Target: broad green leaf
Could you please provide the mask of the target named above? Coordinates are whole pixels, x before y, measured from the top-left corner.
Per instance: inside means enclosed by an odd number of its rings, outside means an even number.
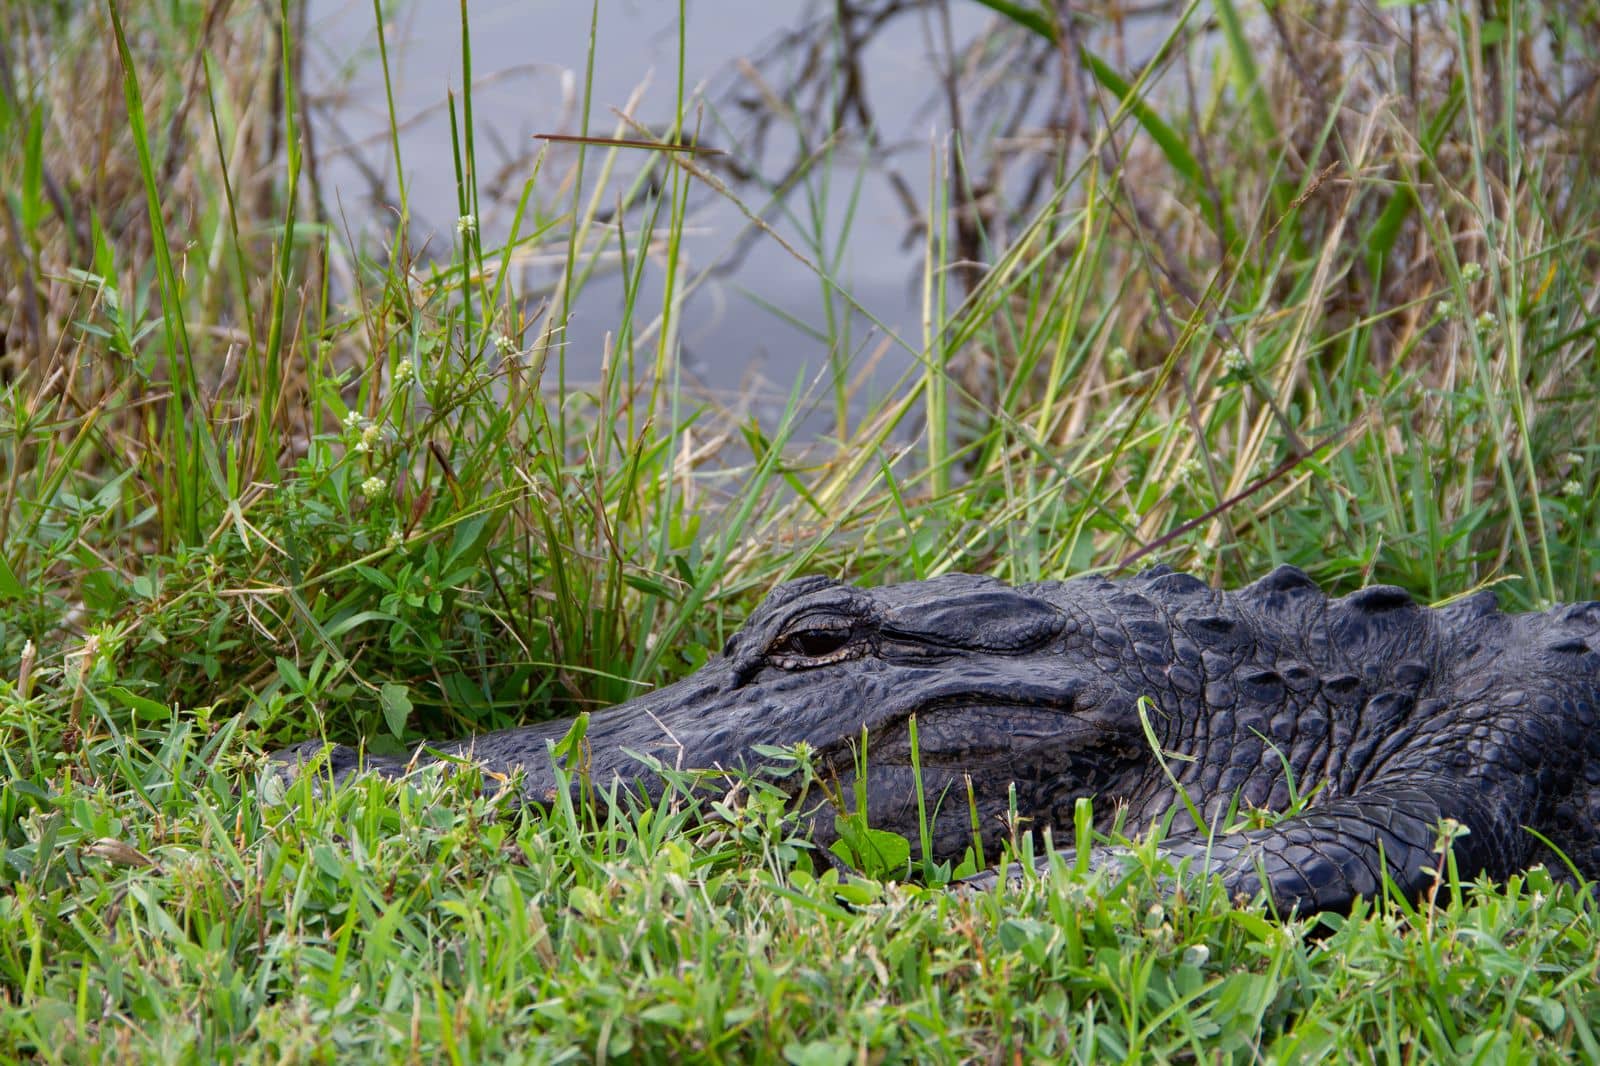
[[[380,689],[380,700],[386,725],[396,738],[401,738],[413,707],[407,687],[401,684],[390,682],[382,685]]]

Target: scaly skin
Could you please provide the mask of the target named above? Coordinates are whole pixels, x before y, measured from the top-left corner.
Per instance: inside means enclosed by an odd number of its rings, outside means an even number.
[[[1132,831],[1178,810],[1162,850],[1223,877],[1233,891],[1250,895],[1263,885],[1282,912],[1341,910],[1380,891],[1384,872],[1406,896],[1416,897],[1432,883],[1441,820],[1469,830],[1452,844],[1461,875],[1501,878],[1539,861],[1566,871],[1534,833],[1556,844],[1586,880],[1600,871],[1600,603],[1574,604],[1539,614],[1502,615],[1488,592],[1440,609],[1421,608],[1401,589],[1378,586],[1331,601],[1299,570],[1282,566],[1250,586],[1228,593],[1160,566],[1126,582],[1089,578],[1016,587],[965,574],[868,590],[811,577],[777,588],[713,662],[684,680],[592,717],[590,775],[603,788],[615,779],[648,791],[660,783],[623,748],[684,768],[765,767],[753,746],[807,743],[849,796],[864,727],[870,824],[919,839],[907,722],[915,714],[935,859],[958,859],[972,838],[965,777],[970,774],[986,851],[996,853],[1011,792],[1030,827],[1069,840],[1076,799],[1091,796],[1102,829],[1122,810]],[[548,799],[555,782],[546,745],[567,730],[557,721],[438,746],[502,774],[520,770],[528,798]],[[1271,826],[1208,839],[1195,829],[1148,741],[1138,704],[1143,697],[1167,767],[1208,822],[1238,804],[1285,811],[1293,789],[1315,795],[1306,809]],[[362,766],[353,750],[336,746],[329,757],[336,777]],[[402,760],[368,758],[364,767],[393,775],[407,768]],[[310,743],[281,756],[294,763],[322,749]],[[827,812],[813,821],[819,838],[832,834]]]

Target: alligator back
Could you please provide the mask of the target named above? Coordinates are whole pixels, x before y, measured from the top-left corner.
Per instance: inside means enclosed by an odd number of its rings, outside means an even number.
[[[1170,850],[1176,857],[1204,856],[1248,885],[1245,868],[1263,859],[1280,902],[1309,909],[1340,908],[1354,896],[1376,892],[1385,873],[1411,895],[1422,888],[1443,818],[1468,830],[1454,849],[1466,873],[1501,877],[1540,861],[1560,876],[1600,877],[1600,606],[1581,602],[1534,614],[1506,615],[1486,590],[1438,609],[1422,607],[1403,589],[1379,585],[1331,600],[1300,570],[1282,566],[1253,584],[1228,593],[1162,567],[1121,582],[1085,579],[1034,587],[1076,621],[1096,659],[1112,667],[1127,689],[1149,695],[1176,780],[1207,815],[1218,816],[1234,803],[1283,812],[1295,796],[1314,795],[1304,814],[1275,828],[1206,843],[1181,809]],[[1179,799],[1171,788],[1154,787],[1124,797],[1134,824],[1163,816]]]

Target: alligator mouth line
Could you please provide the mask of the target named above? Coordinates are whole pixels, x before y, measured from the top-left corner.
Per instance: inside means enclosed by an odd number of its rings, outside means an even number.
[[[866,770],[913,767],[910,721],[917,721],[917,762],[923,770],[978,772],[1002,769],[1023,760],[1035,761],[1045,754],[1067,757],[1072,752],[1124,745],[1125,735],[1108,723],[1074,717],[1075,704],[1042,705],[1038,702],[982,697],[945,697],[914,712],[887,732],[867,733]],[[828,753],[828,762],[854,766],[860,746],[859,734]],[[976,726],[990,718],[1002,721],[1008,726],[1002,736]]]

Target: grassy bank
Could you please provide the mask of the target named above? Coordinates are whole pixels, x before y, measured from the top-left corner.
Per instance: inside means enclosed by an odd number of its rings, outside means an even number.
[[[709,803],[683,789],[629,814],[521,811],[478,795],[471,777],[410,787],[365,780],[324,798],[265,772],[265,752],[315,735],[397,752],[418,740],[600,708],[703,663],[775,581],[817,571],[871,583],[971,569],[1018,582],[1162,560],[1229,585],[1291,561],[1335,591],[1392,581],[1433,602],[1493,584],[1508,608],[1594,596],[1600,469],[1600,186],[1594,166],[1600,24],[1582,5],[1514,5],[1499,17],[1418,4],[1370,20],[1341,9],[1215,5],[1203,44],[1177,19],[1157,74],[1130,69],[1099,39],[1007,3],[1008,41],[1066,87],[1070,134],[1040,138],[1054,178],[1020,206],[1001,204],[979,175],[980,122],[928,166],[923,333],[898,339],[917,369],[879,402],[850,389],[864,354],[835,315],[816,340],[829,373],[798,380],[784,417],[768,424],[684,384],[677,363],[681,306],[703,278],[680,254],[691,199],[724,196],[757,214],[775,190],[730,184],[705,155],[592,147],[538,156],[508,184],[479,158],[468,67],[450,104],[457,225],[429,243],[400,182],[380,240],[354,237],[324,188],[303,76],[304,12],[198,0],[145,9],[0,1],[9,27],[0,113],[0,396],[0,1057],[193,1060],[923,1059],[1600,1058],[1595,905],[1539,873],[1470,892],[1444,878],[1433,908],[1385,902],[1309,932],[1207,892],[1160,892],[1152,869],[1115,881],[1071,877],[971,901],[893,877],[825,874],[780,796],[752,781]],[[569,351],[563,325],[598,275],[620,277],[624,297],[604,353]],[[848,186],[821,149],[790,195],[814,205]],[[849,302],[824,239],[793,249],[815,267],[820,301]],[[678,87],[678,122],[712,144],[724,130]],[[583,129],[639,139],[597,101]],[[800,441],[799,418],[820,405],[830,433]],[[408,173],[397,134],[386,165]]]

